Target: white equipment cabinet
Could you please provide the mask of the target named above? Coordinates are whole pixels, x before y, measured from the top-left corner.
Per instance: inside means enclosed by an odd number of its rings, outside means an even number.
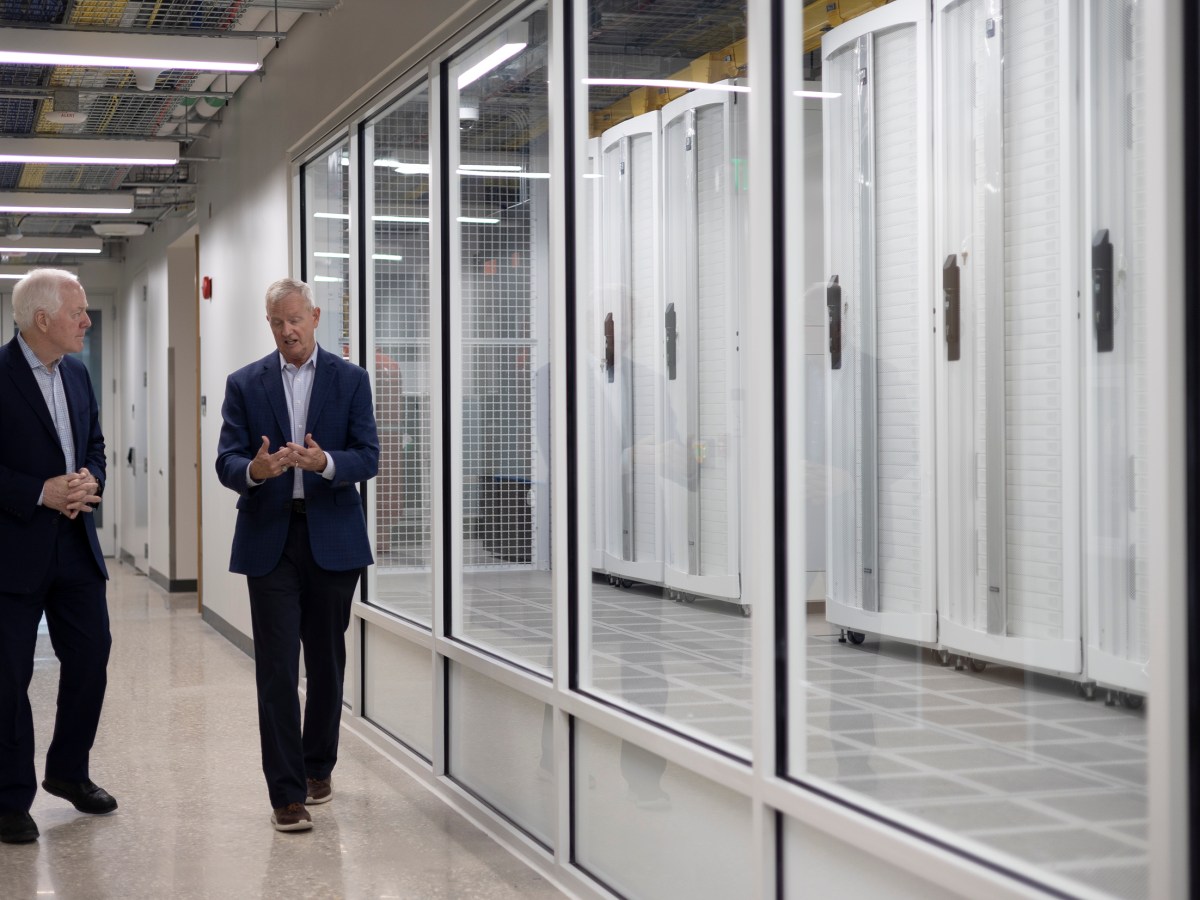
[[[1063,0],[936,0],[934,11],[936,109],[935,142],[938,223],[935,259],[941,264],[941,309],[938,319],[939,639],[946,650],[1081,679],[1079,401],[1081,384],[1077,217],[1074,89],[1076,73],[1074,3]]]
[[[617,583],[663,583],[663,355],[661,339],[661,253],[660,122],[657,110],[622,122],[602,134],[599,161],[600,240],[598,273],[603,361],[599,390],[597,482],[602,485],[604,507],[602,568]]]
[[[583,217],[588,224],[588,241],[583,282],[588,286],[589,306],[579,321],[587,337],[585,352],[588,363],[581,381],[587,386],[589,434],[585,442],[588,449],[588,464],[591,502],[589,555],[592,572],[604,573],[605,516],[606,512],[604,474],[598,467],[603,455],[598,448],[605,437],[605,424],[600,415],[605,398],[604,388],[615,365],[611,340],[606,340],[603,294],[604,284],[600,274],[601,244],[600,211],[600,138],[592,138],[588,140],[582,193]]]
[[[831,30],[822,41],[824,105],[824,136],[827,305],[830,340],[827,379],[827,619],[848,630],[851,641],[862,642],[863,631],[928,644],[937,639],[934,477],[935,456],[933,346],[927,298],[931,296],[929,6],[919,0],[899,0]]]
[[[727,89],[733,82],[694,91],[667,104],[662,111],[665,289],[660,346],[665,350],[665,441],[664,516],[665,586],[669,595],[678,600],[701,596],[738,603],[749,614],[740,585],[740,416],[739,311],[742,301],[742,263],[745,240],[745,97]]]
[[[1145,171],[1143,66],[1145,50],[1141,4],[1128,0],[1097,0],[1086,5],[1087,58],[1085,63],[1086,167],[1086,225],[1077,244],[1091,280],[1084,333],[1086,441],[1086,564],[1085,651],[1087,676],[1102,686],[1118,689],[1128,705],[1137,706],[1149,687],[1148,604],[1146,577],[1146,420],[1147,410],[1144,284],[1144,184]]]

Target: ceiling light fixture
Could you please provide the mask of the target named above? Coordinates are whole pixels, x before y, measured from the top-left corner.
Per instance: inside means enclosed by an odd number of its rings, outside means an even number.
[[[143,222],[118,222],[104,223],[92,223],[92,230],[101,237],[131,237],[144,235],[149,226]]]
[[[98,254],[102,252],[103,242],[100,238],[44,237],[27,235],[20,244],[5,240],[0,240],[0,254],[13,255],[24,255],[37,253],[58,254]]]
[[[0,28],[0,64],[51,65],[140,69],[158,71],[176,69],[249,73],[257,71],[261,66],[257,40],[248,39],[86,32],[21,28]]]
[[[527,44],[523,42],[514,42],[504,44],[484,58],[460,74],[457,81],[457,88],[461,90],[492,70],[515,56],[526,48]]]
[[[0,192],[0,213],[27,214],[31,213],[82,214],[126,214],[132,212],[134,205],[133,195],[126,193],[49,193],[27,192]]]
[[[0,279],[9,280],[19,280],[38,267],[25,265],[0,265]],[[73,275],[77,275],[77,271],[75,267],[71,266],[56,266],[56,268],[66,271]]]
[[[124,140],[100,140],[61,138],[2,138],[0,142],[0,163],[33,163],[51,165],[97,165],[118,166],[141,165],[175,165],[179,160],[179,142]]]
[[[709,90],[740,93],[750,93],[749,85],[735,84],[726,82],[710,83],[695,81],[671,79],[609,78],[583,78],[583,84],[591,86],[618,86],[641,87],[655,87],[673,89],[698,90]]]

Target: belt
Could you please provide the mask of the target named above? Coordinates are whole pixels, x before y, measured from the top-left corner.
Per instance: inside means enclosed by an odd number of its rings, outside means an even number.
[[[293,514],[302,515],[306,515],[306,502],[304,498],[293,498],[290,503],[290,509]]]

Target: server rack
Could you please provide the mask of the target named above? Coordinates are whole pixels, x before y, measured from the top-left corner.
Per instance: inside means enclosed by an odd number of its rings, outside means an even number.
[[[1074,3],[1064,0],[939,0],[934,7],[938,240],[942,286],[938,363],[939,539],[939,640],[953,652],[1081,678],[1079,419],[1079,305],[1077,301],[1074,91],[1075,60]]]
[[[933,345],[926,308],[930,287],[929,7],[918,0],[900,0],[829,31],[822,42],[823,106],[827,286],[826,293],[830,341],[827,380],[827,620],[847,629],[856,643],[865,631],[927,644],[937,640],[935,564]]]
[[[602,526],[602,568],[617,583],[663,583],[663,452],[663,356],[659,339],[662,280],[660,157],[660,124],[658,111],[651,111],[616,125],[600,137],[599,282],[603,368],[599,385],[597,482],[602,486],[605,514]]]
[[[1141,5],[1127,0],[1099,0],[1086,6],[1087,59],[1085,65],[1086,162],[1085,227],[1077,244],[1090,281],[1084,331],[1086,444],[1085,537],[1086,570],[1085,653],[1087,677],[1104,687],[1115,688],[1128,705],[1137,706],[1149,688],[1148,605],[1146,578],[1146,419],[1147,413],[1144,260],[1145,206],[1141,189],[1145,172],[1143,64],[1145,51]]]
[[[745,239],[744,192],[745,103],[733,89],[741,85],[726,83],[691,92],[662,108],[664,195],[665,302],[661,331],[665,356],[664,539],[665,583],[669,596],[685,600],[698,595],[738,603],[744,613],[750,612],[740,586],[740,523],[739,308],[743,301],[741,269]]]

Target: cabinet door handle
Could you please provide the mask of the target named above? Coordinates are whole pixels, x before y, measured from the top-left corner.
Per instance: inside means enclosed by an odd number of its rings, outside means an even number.
[[[666,358],[668,380],[676,380],[677,374],[677,321],[674,303],[672,302],[667,305],[664,318]]]
[[[942,284],[943,294],[943,322],[948,361],[958,361],[961,355],[960,338],[960,272],[956,254],[951,254],[946,259],[943,266]]]
[[[615,328],[613,315],[610,311],[606,316],[604,323],[604,333],[605,349],[604,364],[607,380],[610,384],[614,381],[615,361]]]
[[[829,337],[830,364],[832,369],[840,369],[842,364],[842,292],[838,275],[833,275],[827,286],[826,297]]]
[[[1095,325],[1097,352],[1112,352],[1114,348],[1113,271],[1113,249],[1108,229],[1101,229],[1095,233],[1092,244],[1092,282],[1093,314]]]

